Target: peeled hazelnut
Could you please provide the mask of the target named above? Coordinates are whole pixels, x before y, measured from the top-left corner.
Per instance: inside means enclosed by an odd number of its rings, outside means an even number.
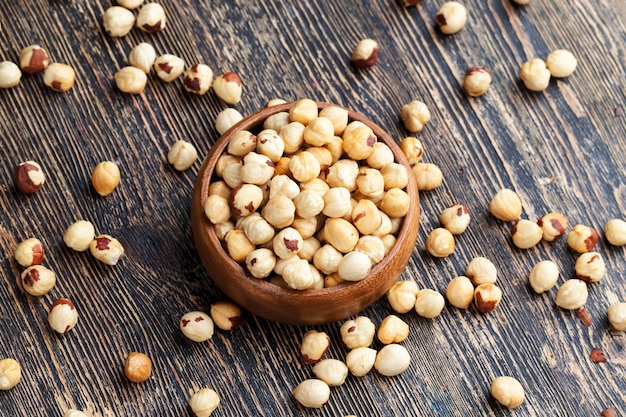
[[[145,73],[149,73],[153,66],[156,59],[156,53],[154,48],[150,43],[142,42],[135,46],[131,51],[128,58],[129,64],[134,67],[138,68]]]
[[[238,74],[234,72],[228,72],[217,77],[214,82],[213,88],[217,96],[227,104],[235,105],[239,102],[242,94],[242,81]]]
[[[436,164],[419,162],[413,165],[412,170],[416,180],[417,186],[419,191],[427,191],[432,190],[440,186],[443,180],[443,174],[440,168]]]
[[[417,285],[414,281],[398,281],[389,290],[387,294],[387,298],[393,310],[398,313],[406,313],[410,311],[414,308],[419,289]]]
[[[22,286],[25,291],[34,296],[39,296],[47,294],[53,288],[56,283],[56,274],[51,270],[40,265],[33,265],[24,270],[21,275]]]
[[[22,71],[31,74],[39,73],[45,70],[49,64],[49,57],[47,51],[38,45],[30,45],[22,50],[20,54],[20,67]]]
[[[143,0],[117,0],[117,3],[121,6],[130,10],[132,10],[137,8],[145,1]]]
[[[203,388],[193,394],[189,400],[188,403],[193,413],[198,417],[209,417],[215,409],[219,406],[220,402],[220,398],[218,394],[213,390],[209,388]]]
[[[562,213],[556,212],[552,212],[541,217],[537,222],[543,232],[543,239],[547,241],[551,242],[557,239],[563,235],[566,231],[568,224],[568,219]]]
[[[22,192],[26,194],[32,194],[38,191],[43,185],[46,179],[41,167],[37,162],[31,161],[27,161],[19,164],[15,169],[15,183],[17,188]]]
[[[470,222],[470,215],[466,206],[459,204],[455,204],[445,209],[440,215],[439,219],[441,224],[449,231],[453,234],[456,235],[463,233],[467,228]]]
[[[52,329],[59,333],[65,333],[74,328],[78,320],[78,315],[74,305],[68,298],[59,298],[50,307],[48,315],[48,321]]]
[[[577,66],[577,60],[573,54],[569,51],[564,49],[559,49],[551,52],[547,57],[545,63],[552,77],[561,78],[570,76],[575,70]]]
[[[65,92],[71,89],[75,82],[76,78],[75,70],[69,65],[58,63],[51,63],[44,72],[44,84],[53,90],[59,92]]]
[[[619,219],[610,219],[606,224],[604,229],[604,233],[605,237],[610,244],[617,246],[621,246],[626,245],[626,221]]]
[[[567,237],[567,243],[570,248],[578,253],[582,253],[590,251],[594,248],[598,240],[598,235],[595,229],[585,225],[577,224],[572,228]]]
[[[409,334],[409,325],[396,315],[388,315],[381,323],[377,332],[378,339],[384,344],[399,343],[405,340]]]
[[[476,308],[479,312],[484,313],[488,313],[492,311],[497,307],[500,302],[502,298],[502,292],[500,288],[490,283],[485,283],[476,287],[474,291],[474,300]]]
[[[211,304],[210,313],[212,319],[215,325],[222,330],[231,330],[237,327],[242,323],[243,317],[241,308],[236,304],[230,301],[218,301],[218,302]]]
[[[489,88],[492,81],[492,77],[491,72],[487,68],[481,67],[472,67],[465,72],[462,87],[466,94],[473,97],[481,96],[486,93]]]
[[[381,349],[376,355],[374,367],[379,374],[390,377],[398,375],[408,369],[411,359],[409,352],[404,346],[397,344],[388,344]]]
[[[178,140],[169,149],[167,157],[168,161],[176,170],[181,171],[188,169],[196,162],[198,155],[195,147],[189,142],[182,140]]]
[[[340,329],[342,340],[349,349],[355,349],[361,347],[367,347],[372,344],[375,333],[375,324],[367,317],[363,316],[359,316],[354,319],[348,320],[343,323]]]
[[[156,58],[154,66],[157,76],[166,82],[171,82],[175,80],[183,73],[185,65],[184,61],[180,57],[170,54],[164,54]],[[147,4],[144,8],[148,6]]]
[[[330,338],[326,333],[313,330],[310,330],[304,334],[301,346],[301,358],[304,363],[310,364],[319,362],[330,346]]]
[[[527,249],[537,245],[541,240],[544,233],[537,223],[525,219],[521,219],[516,222],[511,229],[511,235],[514,245],[521,249]]]
[[[612,304],[607,311],[608,319],[610,323],[615,330],[622,331],[626,330],[626,303],[622,302]]]
[[[458,276],[450,281],[446,288],[446,297],[449,303],[457,308],[466,309],[470,306],[474,296],[474,286],[469,278],[465,276]]]
[[[95,228],[91,222],[83,220],[80,220],[75,222],[66,229],[63,236],[64,241],[67,246],[77,251],[85,251],[89,249],[89,244],[95,239]]]
[[[489,209],[492,215],[497,218],[504,221],[512,221],[516,220],[520,217],[522,210],[521,200],[515,191],[505,188],[497,192],[492,198],[489,205]]]
[[[22,72],[18,66],[14,63],[10,61],[2,61],[0,64],[0,88],[11,88],[17,86],[20,82],[22,76]]]
[[[307,379],[299,384],[294,390],[293,393],[294,398],[303,406],[309,408],[321,408],[327,403],[330,395],[330,388],[326,383],[318,379]]]
[[[154,33],[158,32],[164,29],[166,25],[166,18],[164,9],[159,3],[146,3],[139,11],[136,21],[136,26],[145,32]]]
[[[207,314],[200,311],[193,311],[187,313],[182,316],[179,323],[179,327],[184,336],[195,342],[201,343],[211,339],[214,333],[214,324],[211,318]]]
[[[424,152],[424,148],[422,142],[418,139],[414,137],[409,136],[402,139],[400,143],[400,147],[410,165],[413,165],[420,161],[422,157]]]
[[[345,362],[353,376],[360,377],[366,375],[373,368],[376,358],[377,351],[368,347],[360,347],[351,350],[346,356]]]
[[[119,260],[124,254],[124,248],[118,240],[108,235],[99,235],[90,243],[89,248],[92,255],[98,260],[109,265],[116,265]]]
[[[21,367],[19,363],[15,360],[10,358],[0,359],[0,390],[6,391],[11,389],[19,383],[21,379]]]
[[[146,381],[150,377],[152,369],[152,361],[146,354],[138,352],[132,352],[126,356],[124,367],[124,374],[131,382],[140,383]]]
[[[559,268],[553,261],[545,260],[536,264],[532,269],[529,275],[529,283],[530,285],[536,293],[540,294],[552,288],[557,282],[559,274]]]
[[[429,289],[423,289],[418,292],[415,305],[415,310],[419,316],[427,318],[435,318],[439,316],[445,306],[445,299],[439,292]]]
[[[419,132],[423,129],[425,124],[429,122],[431,118],[430,112],[426,104],[418,100],[414,100],[402,107],[401,112],[401,119],[406,129],[411,132]]]
[[[451,1],[443,4],[438,11],[435,17],[435,20],[442,33],[447,34],[453,34],[461,30],[465,26],[467,19],[467,11],[465,6],[455,1]]]
[[[29,267],[33,265],[38,265],[42,263],[44,255],[44,250],[42,242],[36,238],[29,238],[19,243],[14,252],[14,257],[19,264],[24,267]]]
[[[345,363],[336,359],[324,359],[315,365],[312,370],[318,378],[330,386],[339,386],[343,384],[348,374],[349,370]]]
[[[237,110],[233,108],[228,108],[223,110],[216,116],[215,123],[215,127],[219,134],[223,134],[227,131],[238,122],[243,119],[243,115]]]
[[[580,255],[576,261],[575,266],[576,277],[588,283],[597,282],[603,278],[606,272],[605,262],[599,252],[587,252]]]
[[[103,16],[103,25],[106,32],[109,36],[116,37],[122,37],[128,34],[135,24],[135,15],[129,10],[120,6],[112,6],[106,10]]]
[[[426,249],[431,256],[440,257],[445,257],[453,253],[455,249],[455,243],[454,236],[446,228],[435,228],[428,236],[426,242]]]
[[[556,303],[559,307],[570,310],[576,310],[582,308],[588,300],[588,291],[587,284],[583,281],[579,279],[569,279],[562,285],[558,289],[556,297]]]
[[[120,171],[118,166],[114,162],[108,161],[102,161],[94,169],[92,173],[91,180],[93,186],[96,192],[101,196],[109,196],[116,188],[120,181]]]
[[[208,65],[202,64],[195,64],[184,73],[183,84],[185,90],[193,94],[200,95],[207,93],[211,86],[213,81],[213,70]]]
[[[546,64],[542,59],[536,58],[522,64],[519,75],[526,88],[532,91],[543,91],[548,87],[551,75],[549,70],[547,69]]]
[[[485,257],[480,257],[480,256],[472,259],[466,268],[465,274],[471,280],[474,285],[479,285],[485,283],[494,283],[497,279],[497,270],[492,261]]]
[[[115,73],[114,77],[117,88],[124,93],[133,94],[141,94],[144,90],[147,83],[147,75],[143,70],[134,66],[125,66]]]
[[[352,53],[351,60],[353,64],[357,67],[362,68],[368,68],[376,64],[378,57],[379,47],[378,49],[378,44],[375,40],[371,39],[363,39],[357,44]]]
[[[493,397],[501,404],[509,409],[515,408],[519,406],[524,402],[525,396],[524,390],[521,384],[514,378],[507,376],[501,376],[494,379],[490,387],[490,391]]]

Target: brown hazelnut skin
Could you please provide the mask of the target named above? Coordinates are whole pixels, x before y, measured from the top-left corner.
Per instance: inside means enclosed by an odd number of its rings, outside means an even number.
[[[26,194],[33,194],[39,190],[43,185],[46,180],[40,165],[33,161],[27,161],[19,164],[15,169],[15,183],[17,188],[22,192]]]

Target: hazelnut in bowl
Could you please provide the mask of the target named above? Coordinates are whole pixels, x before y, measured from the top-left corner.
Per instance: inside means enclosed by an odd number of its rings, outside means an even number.
[[[281,323],[303,325],[321,324],[341,320],[358,313],[379,299],[395,283],[410,259],[418,232],[420,207],[417,187],[410,166],[399,147],[383,129],[361,114],[333,104],[304,99],[265,108],[243,119],[227,131],[212,148],[201,167],[194,188],[192,204],[192,225],[194,240],[200,257],[213,282],[230,298],[243,308],[260,317]]]

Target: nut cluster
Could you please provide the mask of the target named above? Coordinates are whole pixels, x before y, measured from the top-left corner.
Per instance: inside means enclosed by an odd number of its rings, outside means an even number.
[[[502,290],[495,283],[497,279],[497,270],[492,261],[485,257],[480,256],[474,258],[466,267],[465,275],[461,275],[454,278],[449,282],[446,288],[446,297],[449,303],[455,307],[462,309],[467,309],[474,302],[475,309],[481,313],[488,313],[494,310],[499,304],[502,298]]]
[[[162,31],[166,25],[166,18],[165,11],[161,5],[157,3],[146,3],[141,7],[136,15],[132,12],[143,4],[143,0],[120,0],[117,6],[113,6],[104,11],[103,18],[103,24],[105,32],[112,37],[125,37],[135,26],[144,32],[153,33]]]
[[[0,62],[0,88],[11,88],[16,86],[20,83],[23,72],[29,74],[38,74],[43,72],[43,81],[45,85],[58,92],[65,92],[72,88],[75,81],[76,75],[74,70],[71,66],[60,63],[50,63],[50,59],[46,50],[39,45],[34,44],[26,47],[21,50],[19,58],[19,66],[11,61],[4,61]]]
[[[125,252],[124,248],[120,242],[115,238],[106,234],[96,235],[95,228],[91,222],[84,220],[78,220],[69,226],[65,231],[63,237],[64,243],[70,248],[79,252],[90,251],[91,255],[99,261],[108,265],[116,265]]]
[[[569,51],[564,49],[558,49],[550,53],[547,57],[545,61],[540,58],[534,58],[524,63],[521,68],[519,74],[520,79],[528,90],[535,91],[543,91],[548,87],[551,77],[558,78],[564,78],[570,76],[575,70],[577,66],[577,60],[573,54]]]
[[[275,281],[278,275],[289,288],[304,290],[364,279],[374,265],[380,262],[391,247],[409,208],[410,198],[405,189],[408,183],[408,172],[404,166],[396,162],[388,146],[380,142],[369,127],[358,121],[348,121],[348,111],[338,106],[329,106],[320,111],[313,100],[303,99],[296,102],[286,111],[266,120],[260,132],[241,131],[234,134],[225,152],[217,162],[204,209],[206,217],[215,227],[229,254],[235,261],[245,264],[248,272],[255,278]]]

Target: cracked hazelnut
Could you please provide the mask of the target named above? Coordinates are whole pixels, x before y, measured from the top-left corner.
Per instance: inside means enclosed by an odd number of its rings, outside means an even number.
[[[9,390],[16,386],[20,382],[21,378],[21,367],[19,363],[15,360],[11,358],[6,358],[1,360],[0,361],[0,390]]]
[[[202,64],[195,64],[184,73],[183,80],[183,85],[186,91],[198,95],[203,95],[208,92],[213,82],[213,70],[208,65]]]
[[[183,60],[179,57],[172,54],[163,54],[156,58],[154,66],[157,76],[161,79],[166,82],[171,82],[175,80],[182,75],[184,70],[185,64]]]
[[[582,308],[588,300],[588,291],[587,284],[583,281],[579,279],[569,279],[559,287],[556,297],[556,303],[559,307],[570,310],[574,310]]]
[[[128,34],[135,24],[135,15],[129,10],[120,6],[112,6],[106,10],[103,16],[103,25],[106,32],[109,36],[116,37],[122,37]]]
[[[477,97],[485,94],[488,90],[492,81],[492,74],[486,67],[472,67],[466,71],[463,80],[462,87],[466,94],[473,97]]]
[[[418,100],[414,100],[402,107],[400,117],[406,129],[411,132],[418,132],[422,131],[424,127],[431,119],[431,114],[426,104]]]
[[[584,253],[592,250],[598,242],[598,235],[595,229],[585,225],[577,224],[572,228],[567,237],[567,245],[573,250],[579,253]]]
[[[74,305],[68,298],[58,298],[50,307],[48,317],[48,322],[53,330],[61,334],[66,333],[74,328],[78,321],[78,315]]]
[[[119,183],[121,178],[119,167],[114,162],[108,161],[103,161],[96,166],[92,172],[91,179],[92,184],[96,192],[101,196],[108,196],[115,190]]]
[[[324,332],[314,330],[310,330],[303,335],[300,352],[302,361],[307,364],[310,364],[319,362],[330,346],[330,337]]]
[[[188,403],[193,413],[198,417],[209,417],[220,404],[220,397],[215,391],[209,388],[203,388],[194,393],[189,400]]]
[[[157,3],[147,3],[139,10],[136,21],[136,26],[145,32],[154,33],[161,31],[166,27],[166,16],[163,7]]]
[[[23,267],[29,267],[33,265],[39,265],[42,263],[44,256],[44,250],[42,242],[36,238],[29,238],[19,243],[15,250],[14,255],[17,262]]]
[[[553,212],[545,215],[539,218],[537,222],[543,232],[543,239],[550,242],[556,240],[564,234],[565,234],[568,224],[568,219],[561,213],[557,212]]]
[[[99,235],[89,244],[89,248],[92,255],[98,260],[108,265],[116,265],[119,260],[124,254],[124,248],[118,240],[108,235]]]
[[[214,333],[214,324],[212,319],[205,313],[198,311],[193,311],[187,313],[182,316],[179,323],[179,327],[184,336],[193,341],[201,343],[211,339]]]
[[[474,300],[476,308],[479,312],[484,313],[488,313],[492,311],[497,307],[500,302],[502,298],[502,292],[500,288],[491,283],[485,283],[477,286],[474,291]]]
[[[147,75],[143,70],[134,66],[125,66],[115,73],[114,77],[117,88],[124,93],[133,94],[141,94],[144,90],[147,83]]]
[[[91,222],[83,220],[78,220],[68,227],[64,233],[63,240],[67,246],[76,251],[85,251],[89,249],[89,244],[95,239],[95,228]]]
[[[153,66],[156,59],[156,52],[154,48],[150,43],[143,42],[136,45],[131,51],[128,58],[129,64],[134,67],[138,68],[145,73],[149,73]]]
[[[152,361],[146,354],[138,352],[131,352],[126,356],[124,367],[124,375],[132,382],[140,383],[146,381],[150,377],[152,369]]]
[[[22,192],[26,194],[32,194],[38,191],[42,187],[46,180],[45,175],[40,165],[34,161],[27,161],[19,164],[15,169],[15,183],[17,188]]]
[[[234,72],[228,72],[217,77],[214,82],[213,88],[217,96],[223,101],[228,104],[233,105],[237,104],[240,101],[242,93],[242,82],[240,76]]]
[[[31,45],[21,50],[19,62],[21,70],[29,74],[36,74],[44,71],[49,66],[49,57],[47,51],[39,45]]]
[[[532,91],[543,91],[548,87],[551,75],[549,70],[547,69],[546,64],[541,58],[535,58],[523,64],[520,70],[519,76],[526,88]]]
[[[20,82],[22,76],[22,72],[18,66],[14,63],[10,61],[2,61],[0,64],[0,88],[11,88],[17,86]]]
[[[494,379],[490,387],[490,391],[493,397],[501,404],[509,409],[515,408],[519,406],[524,402],[525,396],[524,390],[521,384],[514,378],[507,376],[501,376]]]
[[[243,320],[243,314],[241,308],[236,304],[230,301],[226,301],[224,300],[211,304],[210,311],[211,319],[212,317],[214,323],[219,329],[228,331],[240,326]]]
[[[601,255],[597,252],[587,252],[580,255],[576,261],[575,266],[575,270],[577,278],[589,283],[600,281],[604,276],[606,272],[606,265]]]
[[[47,294],[56,285],[56,274],[51,270],[40,265],[33,265],[24,270],[21,274],[22,287],[23,287],[25,291],[34,296],[39,296]]]
[[[455,1],[451,1],[443,4],[438,11],[435,17],[435,20],[440,29],[443,34],[453,34],[461,30],[465,26],[467,19],[467,11],[465,6]]]
[[[367,68],[371,67],[377,63],[378,58],[379,48],[378,44],[375,40],[371,39],[363,39],[356,45],[352,53],[351,60],[353,64],[357,67],[362,68]]]
[[[192,143],[182,140],[178,140],[169,149],[167,157],[168,161],[176,170],[181,171],[189,169],[196,161],[198,157],[197,150]]]

